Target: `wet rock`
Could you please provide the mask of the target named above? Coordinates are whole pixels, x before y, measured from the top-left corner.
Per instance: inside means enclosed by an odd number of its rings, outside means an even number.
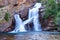
[[[26,20],[28,17],[28,8],[24,8],[21,12],[20,15],[21,19]]]
[[[2,32],[9,32],[15,29],[15,22],[14,18],[13,18],[10,26],[3,30],[5,31]]]
[[[47,24],[44,30],[48,31],[52,31],[57,30],[58,31],[56,27],[55,29],[55,26],[54,21],[52,16],[47,19]]]
[[[9,20],[8,22],[4,21],[6,22],[3,21],[1,24],[0,22],[0,31],[3,32],[6,28],[10,26],[12,22],[12,20]]]

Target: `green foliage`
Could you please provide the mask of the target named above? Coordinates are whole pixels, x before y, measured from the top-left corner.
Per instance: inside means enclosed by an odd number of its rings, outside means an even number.
[[[6,11],[4,19],[7,21],[9,21],[10,17],[10,14],[7,12]]]
[[[60,19],[60,12],[58,13],[57,14],[57,15],[54,20],[54,21],[57,26]]]
[[[58,11],[58,8],[56,2],[53,0],[48,0],[46,6],[45,14],[44,17],[45,19],[52,15],[56,16]]]
[[[60,3],[58,3],[58,11],[60,11]]]
[[[58,10],[57,15],[56,15],[54,20],[55,24],[59,26],[60,18],[60,3],[56,4],[58,5]]]
[[[47,0],[41,0],[42,5],[43,4],[46,4],[47,2]]]
[[[52,0],[48,0],[46,6],[45,14],[43,18],[47,19],[49,17],[53,15],[54,17],[54,22],[57,28],[59,26],[60,20],[60,3],[56,3],[56,1]]]

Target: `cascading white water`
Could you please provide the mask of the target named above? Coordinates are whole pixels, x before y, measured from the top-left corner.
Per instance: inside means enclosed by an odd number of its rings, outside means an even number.
[[[34,26],[34,30],[37,31],[42,31],[41,26],[41,24],[39,24],[39,19],[38,21],[39,14],[38,14],[40,6],[41,8],[41,3],[36,3],[34,7],[31,9],[29,9],[29,14],[28,19],[31,19],[29,18],[34,17],[33,22]]]
[[[22,20],[19,15],[20,14],[16,14],[14,15],[15,21],[16,22],[15,29],[12,31],[8,33],[15,33],[22,32],[26,32],[25,25],[30,22],[31,22],[34,17],[31,18],[27,20],[23,21]]]
[[[8,33],[14,33],[23,32],[27,32],[26,28],[25,30],[25,25],[28,23],[33,22],[34,26],[33,26],[35,31],[42,31],[41,27],[41,23],[40,25],[38,18],[39,18],[39,14],[38,14],[40,6],[41,8],[41,3],[36,3],[34,7],[31,9],[29,9],[28,18],[27,20],[23,21],[22,20],[19,15],[20,14],[16,14],[14,15],[16,26],[15,24],[15,29],[12,31]]]
[[[21,32],[22,32],[26,31],[23,23],[22,20],[18,14],[15,14],[14,17],[16,21],[16,29],[14,30]]]
[[[26,32],[23,22],[19,15],[20,14],[16,14],[14,15],[15,21],[16,22],[15,29],[14,30],[9,33],[12,33],[22,32]]]

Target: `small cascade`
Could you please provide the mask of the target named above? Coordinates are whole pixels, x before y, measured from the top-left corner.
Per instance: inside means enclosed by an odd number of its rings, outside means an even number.
[[[33,17],[34,17],[33,22],[32,20],[34,27],[34,31],[42,31],[41,26],[40,22],[39,24],[39,18],[38,20],[39,16],[39,12],[38,14],[39,10],[40,6],[41,8],[41,3],[36,3],[34,7],[31,9],[29,9],[29,13],[28,18],[29,19]]]
[[[19,15],[20,14],[15,14],[14,16],[16,24],[15,26],[15,30],[11,31],[11,33],[18,32],[26,32],[23,22]]]

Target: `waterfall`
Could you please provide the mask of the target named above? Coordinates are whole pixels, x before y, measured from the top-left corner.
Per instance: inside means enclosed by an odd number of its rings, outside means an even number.
[[[34,31],[42,31],[41,27],[41,23],[40,25],[38,18],[39,18],[39,12],[38,14],[39,10],[40,6],[41,8],[41,3],[36,3],[34,7],[31,9],[29,9],[29,14],[28,19],[32,18],[33,17],[34,17],[33,21],[34,27]]]
[[[12,33],[23,32],[27,32],[26,28],[25,30],[25,25],[31,22],[33,22],[34,27],[33,25],[34,31],[42,31],[41,26],[40,22],[39,24],[39,18],[38,20],[39,16],[39,12],[38,14],[39,10],[40,6],[41,8],[41,3],[36,3],[32,9],[29,8],[28,19],[24,21],[22,21],[22,20],[19,15],[20,14],[15,14],[14,16],[16,25],[15,23],[15,29],[12,31],[8,33]]]
[[[26,32],[23,22],[19,15],[20,14],[16,14],[14,15],[16,26],[15,24],[15,29],[9,33],[11,33],[22,32]]]

